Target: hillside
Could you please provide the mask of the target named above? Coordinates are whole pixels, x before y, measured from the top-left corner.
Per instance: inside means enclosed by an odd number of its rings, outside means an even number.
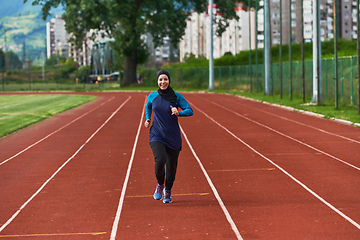
[[[30,0],[24,4],[22,0],[17,0],[7,1],[1,0],[0,17],[0,48],[4,48],[5,39],[4,36],[4,29],[6,29],[6,40],[7,50],[13,50],[22,60],[23,52],[23,44],[25,40],[26,52],[26,58],[33,60],[40,56],[41,52],[45,53],[46,35],[46,22],[51,20],[49,17],[47,21],[43,21],[42,16],[41,6],[32,6],[32,0]],[[63,9],[58,8],[52,11],[52,15],[61,14]]]
[[[12,1],[5,0],[1,0],[0,17],[0,19],[7,16],[12,16],[18,13],[20,13],[28,11],[39,11],[41,10],[41,6],[32,6],[32,1],[30,0],[31,1],[28,0],[24,5],[24,0],[10,0]]]

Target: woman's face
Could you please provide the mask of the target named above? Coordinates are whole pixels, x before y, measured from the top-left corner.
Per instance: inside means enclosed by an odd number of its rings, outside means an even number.
[[[169,80],[166,74],[163,74],[159,76],[158,81],[158,85],[161,90],[166,90],[168,88],[169,84]]]

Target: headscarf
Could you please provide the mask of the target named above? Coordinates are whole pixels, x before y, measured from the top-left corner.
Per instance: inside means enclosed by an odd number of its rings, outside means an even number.
[[[160,70],[157,74],[157,78],[156,80],[158,81],[160,75],[164,74],[167,75],[167,76],[169,80],[169,84],[167,89],[163,90],[159,89],[161,88],[159,86],[158,92],[161,97],[173,104],[176,105],[177,96],[173,90],[170,85],[170,74],[165,70]]]

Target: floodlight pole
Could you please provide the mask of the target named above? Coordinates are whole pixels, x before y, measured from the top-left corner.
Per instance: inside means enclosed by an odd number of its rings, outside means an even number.
[[[270,17],[270,13],[269,0],[264,0],[264,51],[264,56],[265,76],[265,92],[263,92],[267,95],[272,95],[270,84],[271,84],[271,68],[270,63],[271,51],[271,47],[270,40],[271,42],[270,35],[270,20],[269,22]]]
[[[313,27],[313,81],[313,95],[312,102],[315,103],[320,103],[322,99],[321,98],[321,60],[321,47],[320,26],[320,0],[316,0],[316,1],[313,7],[314,16]],[[334,11],[334,22],[336,18],[336,13]]]
[[[304,56],[304,23],[303,12],[304,14],[303,7],[303,0],[301,0],[301,34],[301,50],[302,68],[302,100],[305,104],[305,73]]]
[[[250,5],[250,0],[248,0],[248,11],[249,17],[248,15],[249,21],[249,70],[250,86],[250,93],[252,93],[252,59],[251,42],[251,19],[250,8],[251,10]]]
[[[335,82],[335,108],[338,109],[338,64],[338,55],[337,42],[338,38],[337,33],[338,29],[337,28],[337,9],[336,5],[337,1],[334,1],[333,5],[334,17],[334,55],[335,67],[334,65],[335,70],[335,74],[334,78]]]
[[[209,8],[210,26],[210,50],[209,69],[209,90],[214,90],[214,72],[213,53],[213,0],[209,0]]]
[[[259,82],[258,65],[258,1],[255,1],[255,40],[256,58],[256,88],[256,92],[260,91],[259,90]]]
[[[280,18],[280,39],[279,56],[279,72],[280,90],[280,99],[281,99],[284,97],[282,96],[283,92],[283,87],[282,70],[282,0],[280,0],[279,6]]]
[[[360,114],[360,35],[360,30],[359,32],[360,26],[360,19],[359,14],[360,0],[357,0],[357,51],[358,69],[358,114]]]
[[[293,94],[292,69],[292,18],[291,13],[292,15],[291,1],[289,1],[289,91],[290,100],[294,99],[293,98]]]

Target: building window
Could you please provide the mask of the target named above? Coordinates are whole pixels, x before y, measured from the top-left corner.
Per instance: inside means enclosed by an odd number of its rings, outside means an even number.
[[[279,44],[280,43],[280,39],[273,39],[272,43],[273,41],[273,44]]]

